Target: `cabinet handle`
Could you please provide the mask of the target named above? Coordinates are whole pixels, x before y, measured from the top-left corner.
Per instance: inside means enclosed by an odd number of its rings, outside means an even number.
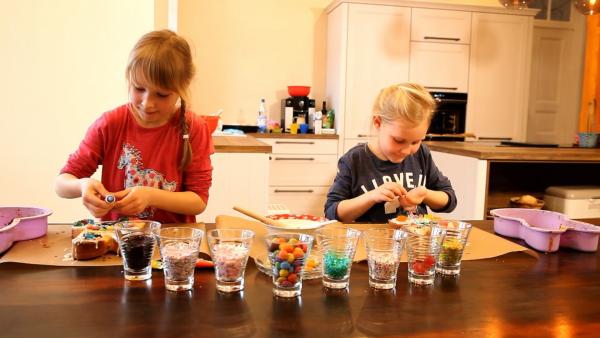
[[[430,89],[443,90],[458,90],[458,87],[445,87],[429,86],[425,86],[426,89]]]
[[[442,37],[428,36],[424,36],[424,39],[427,40],[436,40],[453,41],[460,41],[460,38],[456,38]]]
[[[297,190],[293,189],[275,189],[274,192],[277,193],[312,193],[315,191],[312,189],[301,189]]]
[[[370,137],[370,135],[360,134],[358,134],[357,137],[361,138]]]
[[[313,141],[275,141],[275,144],[315,144],[315,142]]]
[[[505,141],[509,141],[513,139],[510,137],[478,137],[479,140],[494,140]]]
[[[314,161],[315,159],[316,158],[308,157],[302,158],[298,157],[292,158],[287,158],[275,157],[275,160],[283,160],[283,161],[287,160],[296,161],[296,160],[301,161]]]

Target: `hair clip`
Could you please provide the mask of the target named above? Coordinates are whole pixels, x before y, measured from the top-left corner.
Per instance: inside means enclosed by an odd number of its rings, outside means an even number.
[[[189,134],[183,134],[182,138],[185,139],[189,139]]]

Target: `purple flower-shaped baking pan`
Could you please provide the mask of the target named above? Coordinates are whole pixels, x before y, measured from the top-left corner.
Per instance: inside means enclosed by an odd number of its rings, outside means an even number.
[[[52,214],[51,210],[43,208],[29,207],[0,207],[0,253],[2,253],[11,247],[14,242],[18,241],[27,240],[43,236],[47,233],[48,223],[48,216]]]
[[[539,251],[548,252],[553,252],[558,250],[559,246],[589,252],[597,251],[600,234],[600,227],[588,223],[572,220],[565,215],[561,213],[545,210],[518,208],[503,208],[501,209],[494,209],[489,212],[494,216],[494,231],[499,234],[506,236],[523,239],[528,245]]]

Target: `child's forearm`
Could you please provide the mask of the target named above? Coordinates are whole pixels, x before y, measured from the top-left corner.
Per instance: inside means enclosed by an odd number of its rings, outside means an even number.
[[[375,203],[365,194],[361,195],[351,199],[341,201],[337,207],[337,215],[339,220],[343,222],[353,222],[371,208]]]
[[[82,187],[81,189],[82,180],[72,175],[67,173],[63,173],[56,177],[55,182],[55,191],[58,196],[64,198],[77,198],[82,196]]]
[[[428,190],[426,196],[424,200],[425,204],[428,205],[431,209],[436,210],[444,208],[448,203],[449,202],[449,198],[447,194],[446,193],[442,191]]]
[[[202,213],[206,208],[206,203],[195,193],[191,191],[178,192],[174,192],[158,189],[153,189],[152,204],[153,207],[171,212],[188,215],[196,215]]]

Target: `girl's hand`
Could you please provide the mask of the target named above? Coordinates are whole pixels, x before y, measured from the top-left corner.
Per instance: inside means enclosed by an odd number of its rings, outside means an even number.
[[[424,186],[420,186],[411,190],[406,194],[399,199],[400,205],[407,211],[416,210],[417,205],[421,204],[427,195],[427,190]]]
[[[368,191],[369,198],[375,203],[385,202],[389,202],[399,196],[403,196],[407,194],[406,188],[397,183],[392,182],[388,182],[369,192]]]
[[[101,182],[95,179],[91,178],[87,178],[81,180],[81,193],[83,205],[88,209],[93,216],[98,218],[104,216],[111,210],[113,206],[109,204],[104,201],[104,196],[110,194],[102,184]]]
[[[136,215],[142,213],[146,209],[151,206],[153,188],[144,186],[136,186],[114,193],[115,197],[117,201],[114,207],[120,214],[127,215]]]

